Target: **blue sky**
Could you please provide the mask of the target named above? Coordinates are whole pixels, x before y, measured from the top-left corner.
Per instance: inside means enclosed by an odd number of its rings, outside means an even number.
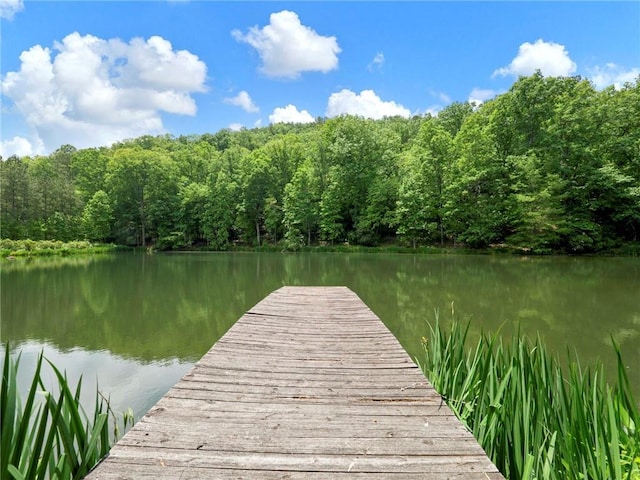
[[[640,2],[341,2],[77,1],[73,2],[0,0],[2,96],[0,148],[1,156],[46,154],[67,143],[80,148],[103,145],[145,134],[197,134],[231,128],[262,126],[281,121],[308,122],[315,118],[350,113],[373,118],[389,115],[433,114],[454,101],[484,101],[508,89],[519,76],[540,69],[544,75],[580,75],[591,79],[598,89],[632,80],[640,74]]]

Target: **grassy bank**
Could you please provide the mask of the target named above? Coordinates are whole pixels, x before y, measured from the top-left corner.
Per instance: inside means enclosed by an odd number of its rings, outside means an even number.
[[[61,480],[81,478],[106,455],[110,448],[110,428],[114,428],[113,437],[118,437],[119,424],[106,399],[97,391],[94,413],[90,418],[79,403],[81,381],[73,392],[64,374],[47,361],[54,372],[57,383],[56,391],[47,391],[41,377],[43,362],[42,353],[38,359],[36,368],[26,400],[20,398],[17,385],[19,357],[13,361],[7,344],[2,371],[0,418],[1,431],[0,448],[0,479],[57,479]],[[132,421],[132,415],[125,414],[122,421],[124,430]]]
[[[574,355],[569,355],[569,368],[563,368],[557,358],[548,353],[539,338],[534,341],[516,336],[507,344],[497,336],[482,335],[476,345],[469,345],[467,337],[468,328],[456,323],[446,332],[437,322],[423,342],[425,354],[424,373],[456,414],[474,435],[507,479],[625,479],[640,480],[640,416],[637,404],[632,396],[624,365],[616,346],[618,379],[614,387],[604,381],[603,368],[598,365],[582,368]]]
[[[24,257],[35,256],[49,256],[58,255],[62,256],[84,254],[92,254],[105,253],[128,249],[127,247],[119,246],[111,244],[97,244],[86,241],[77,241],[67,242],[47,240],[18,240],[2,239],[0,242],[0,258]]]
[[[191,252],[237,252],[308,253],[378,253],[389,254],[393,253],[410,254],[436,254],[445,255],[449,254],[490,255],[539,256],[558,255],[566,255],[565,253],[548,251],[546,252],[534,251],[530,249],[513,247],[506,245],[495,245],[485,248],[472,248],[464,246],[441,245],[422,245],[415,248],[400,244],[386,244],[374,246],[352,245],[342,243],[291,247],[281,243],[275,244],[265,243],[259,246],[253,246],[245,244],[238,244],[230,245],[224,249],[215,249],[205,245],[172,249],[156,249],[160,251]],[[582,256],[640,256],[640,244],[627,244],[623,246],[596,253],[584,254]]]
[[[461,246],[420,245],[415,248],[400,244],[386,244],[374,246],[352,245],[339,243],[322,245],[300,246],[293,248],[288,247],[283,243],[274,244],[266,243],[260,246],[254,246],[243,244],[234,244],[225,249],[215,249],[205,245],[189,247],[173,248],[150,245],[146,248],[111,244],[99,244],[81,240],[68,242],[49,240],[22,240],[0,239],[0,258],[43,256],[65,256],[83,254],[94,254],[130,250],[189,252],[268,252],[279,253],[283,252],[324,253],[378,253],[389,254],[393,253],[412,254],[457,254],[490,255],[494,254],[505,255],[536,256],[548,254],[562,254],[558,252],[538,252],[523,248],[517,248],[506,245],[493,245],[487,248],[472,248]],[[640,244],[632,243],[618,248],[591,254],[593,256],[640,256]]]
[[[489,249],[473,249],[461,247],[419,246],[415,248],[399,245],[390,244],[374,246],[353,245],[345,244],[301,246],[293,248],[289,248],[283,244],[270,244],[266,243],[260,246],[254,246],[241,244],[237,245],[232,245],[228,248],[223,250],[211,248],[207,246],[202,246],[164,251],[201,252],[257,252],[280,253],[376,253],[390,254],[392,253],[413,254],[479,254],[506,253],[501,251],[493,251]]]
[[[236,250],[243,250],[273,252],[282,252],[323,253],[399,253],[424,254],[467,253],[468,251],[463,249],[440,247],[421,246],[415,249],[398,245],[365,246],[355,245],[336,244],[334,245],[321,245],[303,246],[292,249],[277,245],[263,245],[259,247],[235,247]]]

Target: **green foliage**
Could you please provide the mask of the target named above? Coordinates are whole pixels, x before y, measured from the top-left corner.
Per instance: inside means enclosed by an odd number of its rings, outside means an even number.
[[[539,337],[534,343],[517,335],[506,345],[498,335],[482,335],[476,345],[467,345],[468,328],[454,322],[448,333],[437,322],[430,330],[429,339],[423,338],[425,357],[424,372],[455,413],[471,431],[506,478],[519,479],[578,479],[591,478],[640,479],[640,416],[618,348],[614,343],[618,366],[617,384],[612,388],[605,381],[602,367],[598,365],[583,369],[575,356],[569,355],[569,367],[565,370],[559,360],[547,352]]]
[[[182,233],[186,245],[192,245],[200,239],[204,238],[205,233],[205,222],[207,210],[207,203],[211,193],[208,185],[197,183],[190,183],[180,188],[178,195],[180,202],[180,211],[178,224]]]
[[[446,193],[452,182],[452,161],[454,157],[454,148],[452,136],[438,123],[432,119],[427,119],[423,123],[411,149],[406,152],[404,161],[401,166],[400,183],[396,213],[397,234],[411,241],[414,248],[419,239],[430,241],[439,238],[441,244],[444,244],[445,228],[445,213]]]
[[[439,125],[453,137],[455,137],[464,123],[465,119],[473,113],[473,105],[467,102],[463,103],[458,102],[454,102],[438,113],[437,121]]]
[[[107,165],[106,182],[107,193],[111,199],[115,218],[114,233],[117,241],[124,244],[145,245],[149,237],[153,240],[166,235],[172,231],[178,206],[177,168],[164,151],[146,150],[137,146],[132,147],[126,146],[116,150],[112,158]]]
[[[252,235],[255,234],[255,246],[261,246],[261,231],[264,224],[266,200],[272,188],[273,177],[270,159],[264,151],[256,150],[243,158],[240,167],[241,182],[240,184],[241,202],[238,209],[239,214],[238,219],[239,226],[243,232],[245,241],[249,241]]]
[[[30,212],[28,207],[29,193],[29,180],[27,175],[28,165],[24,160],[12,155],[7,159],[0,162],[0,217],[2,236],[10,238],[24,238],[28,235],[26,222],[29,220]]]
[[[238,206],[237,202],[239,186],[234,182],[229,180],[229,176],[222,170],[218,176],[208,201],[204,220],[205,236],[212,247],[219,250],[225,250],[234,236],[234,228]]]
[[[414,249],[420,239],[427,238],[433,234],[434,225],[429,223],[429,217],[426,209],[427,201],[426,194],[426,189],[422,175],[422,165],[411,156],[401,169],[401,177],[397,200],[396,217],[397,233],[403,238],[411,242]]]
[[[77,151],[73,155],[70,162],[70,167],[73,178],[73,182],[75,186],[81,201],[87,202],[94,196],[96,192],[105,190],[105,177],[109,158],[107,148],[98,149],[92,148]]]
[[[58,393],[47,391],[42,379],[43,354],[39,356],[26,401],[22,403],[17,386],[17,378],[20,356],[15,360],[11,357],[10,346],[6,345],[2,372],[0,415],[1,434],[0,445],[0,477],[8,479],[78,479],[84,477],[110,450],[110,418],[113,422],[115,438],[119,433],[119,426],[114,413],[109,406],[109,402],[97,391],[94,414],[89,417],[80,404],[81,380],[73,392],[65,375],[48,361],[56,380]],[[131,413],[123,415],[123,426],[125,430],[133,420]]]
[[[83,231],[86,238],[92,241],[104,241],[109,238],[112,223],[114,219],[113,210],[108,195],[102,190],[98,190],[91,198],[85,206],[82,216],[82,221]]]
[[[290,247],[314,243],[348,243],[369,246],[392,242],[415,246],[436,244],[540,253],[584,253],[610,251],[638,241],[640,232],[640,79],[619,89],[596,90],[588,81],[575,77],[544,77],[539,73],[517,80],[507,92],[481,105],[454,102],[436,116],[389,117],[378,121],[346,115],[309,124],[279,124],[257,129],[188,136],[146,136],[97,149],[76,150],[67,144],[48,156],[10,158],[0,163],[0,225],[4,238],[44,240],[107,239],[126,245],[154,245],[159,248],[208,247],[224,250],[233,244],[253,245],[286,243]],[[296,175],[304,167],[306,179]]]
[[[112,244],[94,244],[87,241],[79,241],[63,242],[59,240],[34,240],[28,239],[22,240],[0,239],[0,257],[22,257],[59,255],[63,256],[75,254],[111,252],[123,248]]]
[[[316,194],[314,191],[313,180],[313,172],[310,163],[305,163],[300,165],[295,173],[291,182],[286,185],[284,199],[284,215],[285,237],[287,248],[295,249],[303,245],[310,245],[312,233],[316,228],[318,220],[318,214]]]

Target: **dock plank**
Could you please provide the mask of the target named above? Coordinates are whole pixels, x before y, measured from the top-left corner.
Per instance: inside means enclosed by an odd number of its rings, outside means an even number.
[[[282,287],[251,308],[202,358],[112,449],[109,456],[88,475],[88,479],[250,478],[273,479],[379,479],[383,478],[480,479],[499,480],[504,479],[471,434],[465,429],[378,317],[347,287]]]

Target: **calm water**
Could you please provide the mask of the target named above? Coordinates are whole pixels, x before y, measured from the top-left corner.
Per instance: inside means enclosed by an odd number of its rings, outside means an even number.
[[[584,362],[600,359],[610,371],[614,361],[610,337],[620,343],[636,393],[640,398],[640,258],[529,258],[494,256],[424,256],[373,254],[126,254],[111,256],[5,262],[1,264],[1,341],[9,341],[21,351],[24,389],[40,349],[74,381],[81,375],[88,399],[98,380],[100,391],[110,395],[115,411],[132,407],[137,418],[144,414],[211,346],[249,308],[281,285],[346,285],[356,292],[393,332],[413,358],[421,354],[420,340],[438,309],[442,321],[450,321],[453,307],[456,317],[470,320],[472,332],[502,330],[507,337],[517,328],[533,337],[539,332],[553,351],[576,350]]]

